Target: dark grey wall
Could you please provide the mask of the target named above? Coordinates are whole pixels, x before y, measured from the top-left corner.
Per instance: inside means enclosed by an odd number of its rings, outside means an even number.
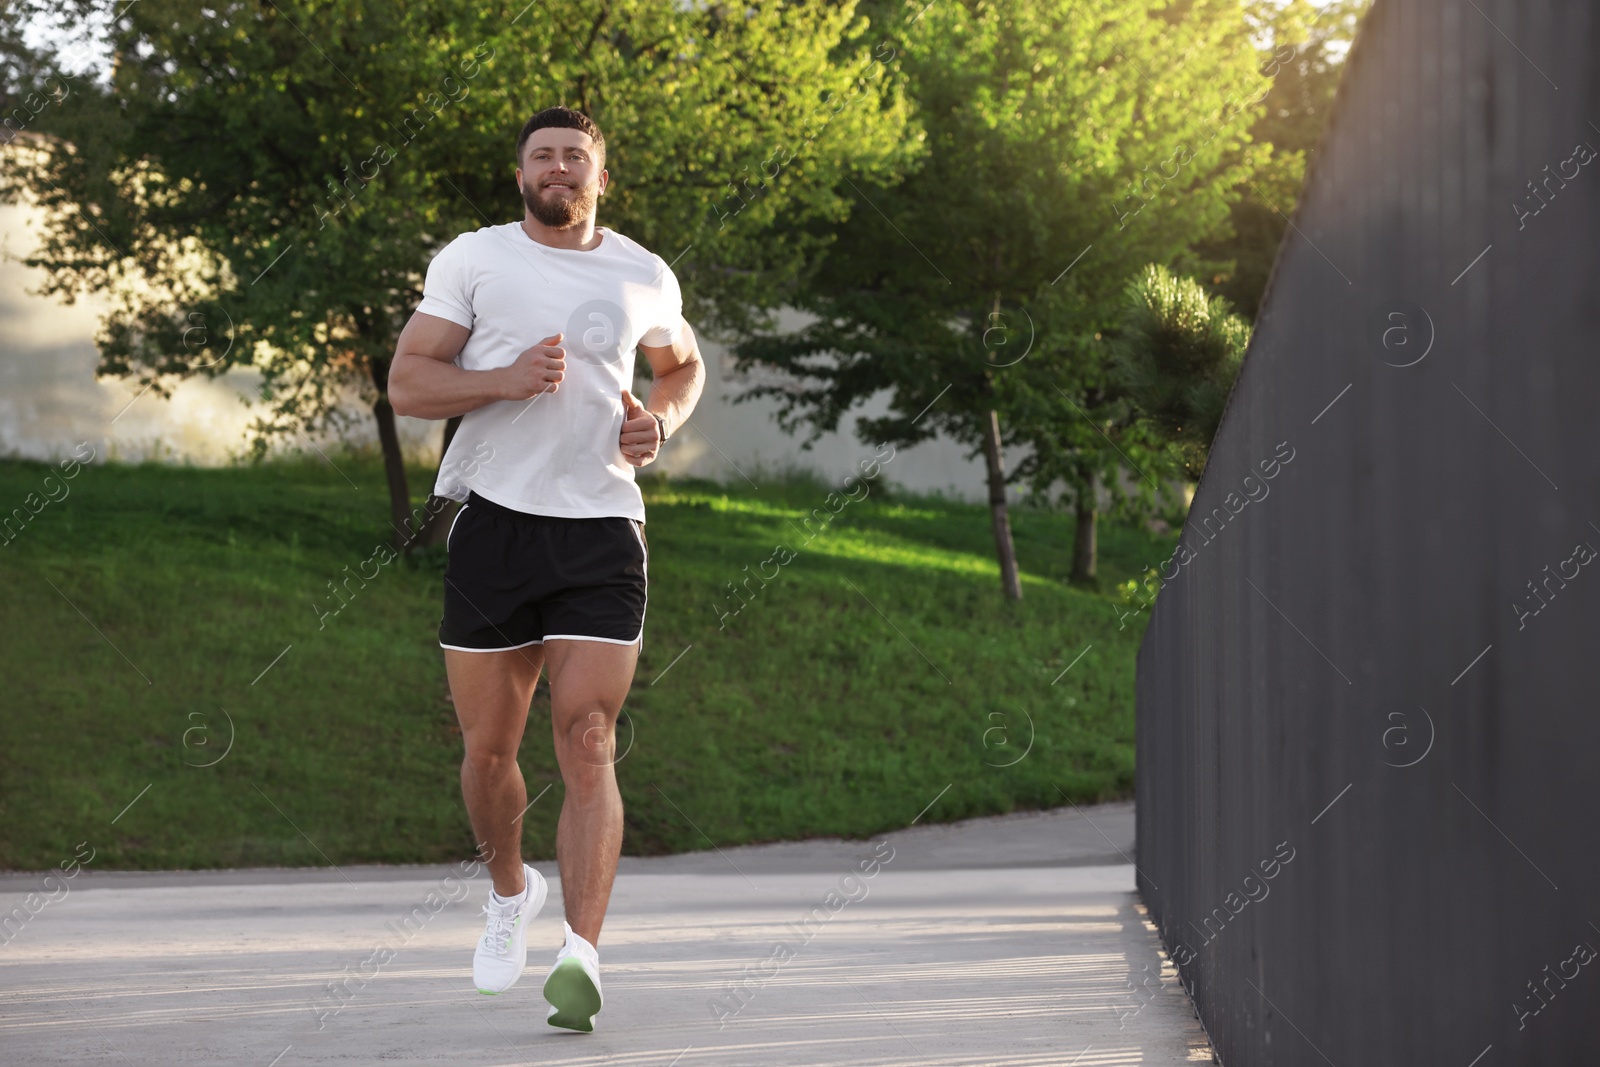
[[[1183,536],[1188,560],[1167,565],[1137,667],[1139,887],[1226,1065],[1587,1065],[1600,1061],[1600,936],[1600,686],[1600,556],[1600,413],[1600,156],[1600,6],[1548,0],[1376,0],[1353,50],[1322,150],[1275,265],[1261,317]],[[1260,463],[1293,453],[1264,479]],[[1548,180],[1542,208],[1528,183]]]

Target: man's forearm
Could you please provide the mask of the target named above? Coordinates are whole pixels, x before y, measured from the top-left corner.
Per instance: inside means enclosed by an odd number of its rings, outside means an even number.
[[[664,374],[655,377],[646,406],[648,411],[662,415],[668,436],[674,435],[679,427],[688,420],[702,392],[705,376],[703,361],[695,358]]]
[[[397,414],[427,419],[445,419],[460,415],[507,397],[503,369],[469,370],[454,364],[423,356],[399,354],[389,370],[388,397]]]

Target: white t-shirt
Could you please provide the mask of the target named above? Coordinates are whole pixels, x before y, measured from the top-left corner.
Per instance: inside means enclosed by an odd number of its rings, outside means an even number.
[[[539,393],[530,400],[493,402],[465,414],[445,456],[434,489],[436,495],[463,502],[471,490],[503,506],[528,513],[565,517],[622,516],[645,521],[643,499],[619,443],[624,410],[622,389],[632,389],[636,345],[667,346],[683,334],[681,289],[667,262],[624,235],[597,225],[600,245],[585,251],[549,247],[530,238],[519,221],[461,234],[432,258],[418,311],[457,323],[472,331],[455,363],[468,370],[482,370],[511,365],[522,351],[559,332],[566,355],[564,377],[555,393]]]

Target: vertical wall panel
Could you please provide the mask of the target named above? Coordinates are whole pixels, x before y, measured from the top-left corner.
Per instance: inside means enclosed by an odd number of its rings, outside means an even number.
[[[1600,916],[1600,863],[1593,818],[1600,784],[1600,558],[1583,559],[1600,545],[1600,157],[1579,164],[1575,148],[1600,149],[1600,5],[1572,0],[1376,0],[1353,48],[1326,135],[1273,271],[1254,336],[1182,537],[1187,561],[1168,564],[1138,660],[1139,887],[1226,1066],[1600,1064]],[[1294,450],[1268,482],[1259,465]]]

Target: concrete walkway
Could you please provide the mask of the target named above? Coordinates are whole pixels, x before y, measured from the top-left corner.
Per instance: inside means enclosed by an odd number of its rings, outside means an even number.
[[[489,879],[454,866],[157,873],[82,872],[0,946],[0,1063],[238,1064],[285,1067],[314,1063],[656,1065],[660,1067],[867,1065],[1049,1067],[1210,1063],[1209,1046],[1133,894],[1133,806],[1121,804],[914,828],[864,842],[814,841],[623,861],[600,946],[605,1003],[592,1036],[547,1028],[539,986],[561,940],[561,901],[553,865],[541,865],[553,892],[531,929],[529,968],[515,989],[494,998],[473,991],[469,966]],[[45,890],[43,875],[0,874],[0,916]]]

